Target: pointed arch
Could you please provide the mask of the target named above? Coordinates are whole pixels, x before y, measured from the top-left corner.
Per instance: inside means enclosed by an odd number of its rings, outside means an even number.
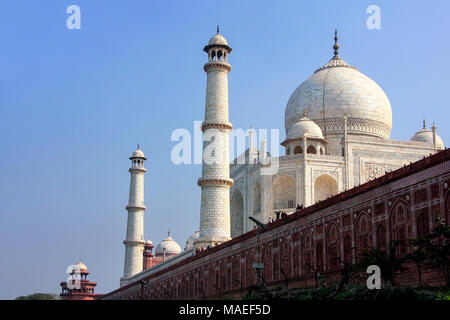
[[[423,238],[428,234],[430,233],[430,229],[429,218],[428,211],[427,213],[428,208],[425,208],[421,213],[420,211],[417,217],[416,222],[417,238]]]
[[[248,287],[253,285],[254,284],[255,274],[254,275],[255,272],[253,268],[253,263],[256,261],[254,260],[255,256],[254,251],[251,249],[247,251],[246,258],[246,282]]]
[[[337,182],[334,178],[327,174],[323,174],[316,178],[315,182],[314,183],[314,201],[316,202],[324,200],[338,193],[338,186]]]
[[[358,217],[355,224],[355,237],[356,247],[359,257],[365,252],[369,250],[369,248],[373,246],[373,242],[372,223],[370,215],[367,212],[363,211]]]
[[[386,242],[387,244],[386,235],[386,229],[384,225],[385,224],[381,224],[379,225],[378,225],[376,234],[377,236],[377,247],[381,249],[386,249]]]
[[[270,241],[269,243],[265,245],[263,252],[264,271],[265,277],[265,281],[268,283],[272,281],[272,253]]]
[[[297,145],[294,150],[294,154],[302,154],[303,152],[303,150],[301,146]]]
[[[316,246],[316,267],[317,271],[323,271],[324,267],[323,254],[323,246],[322,241],[319,241]]]
[[[444,218],[446,223],[449,224],[450,224],[450,190],[448,190],[446,195],[445,198],[445,217],[442,218]]]
[[[313,145],[309,145],[307,148],[307,153],[310,154],[317,154],[317,150],[316,149]]]
[[[302,237],[301,247],[302,255],[301,262],[302,260],[302,273],[305,274],[312,272],[314,270],[310,267],[314,265],[313,260],[314,255],[313,240],[312,233],[309,231],[305,231]]]
[[[331,222],[327,229],[326,235],[327,249],[326,248],[327,254],[327,269],[337,269],[340,264],[339,257],[340,259],[340,235],[339,228],[336,222]]]
[[[289,240],[285,239],[282,243],[281,250],[281,266],[283,270],[288,277],[291,275],[291,251],[290,244]]]
[[[240,191],[235,189],[230,200],[230,225],[231,237],[235,237],[243,233],[244,206],[244,200]]]
[[[353,261],[353,256],[352,241],[350,233],[344,236],[344,261],[350,263],[354,262]]]
[[[412,222],[410,206],[405,200],[401,199],[397,199],[392,206],[389,213],[390,229],[391,241],[405,241],[412,238]],[[399,255],[403,255],[407,253],[407,246],[400,246],[398,253]]]
[[[258,181],[255,181],[255,183],[253,189],[253,213],[254,215],[260,213],[261,211],[261,189],[260,185]]]
[[[279,176],[273,181],[272,188],[272,195],[273,209],[279,209],[294,208],[295,204],[296,196],[296,185],[295,180],[291,177],[284,174]]]
[[[294,276],[297,276],[299,274],[300,258],[300,246],[296,244],[293,253],[293,272]]]

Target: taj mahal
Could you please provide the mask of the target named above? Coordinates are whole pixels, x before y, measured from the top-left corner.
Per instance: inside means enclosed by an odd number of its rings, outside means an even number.
[[[234,181],[234,185],[231,189],[231,237],[250,230],[253,226],[248,223],[247,217],[254,216],[261,221],[266,221],[277,210],[292,211],[298,203],[307,206],[380,176],[404,165],[444,149],[443,140],[437,135],[435,124],[428,130],[424,121],[422,130],[412,134],[410,141],[390,140],[392,124],[392,113],[389,99],[377,83],[343,60],[339,55],[338,37],[336,31],[333,57],[328,63],[314,71],[312,75],[300,84],[290,97],[285,110],[285,122],[286,138],[281,144],[285,150],[286,155],[278,158],[279,168],[277,174],[270,176],[262,176],[258,165],[231,165],[231,177]],[[252,163],[265,148],[264,141],[260,149],[250,148],[247,153],[248,162]]]
[[[307,207],[399,168],[444,149],[444,143],[437,133],[435,124],[429,129],[424,121],[423,126],[416,133],[412,132],[410,141],[391,140],[390,136],[393,122],[390,102],[383,90],[377,83],[340,57],[337,31],[334,38],[334,52],[330,61],[316,69],[311,65],[312,75],[301,83],[290,97],[285,110],[285,136],[281,145],[286,154],[275,159],[267,151],[264,139],[257,148],[253,144],[251,135],[248,149],[244,152],[245,163],[229,162],[229,135],[233,127],[229,120],[229,112],[239,112],[228,105],[228,74],[231,70],[229,59],[232,49],[225,37],[218,30],[203,49],[207,56],[207,60],[203,68],[207,76],[205,115],[202,130],[205,136],[209,130],[215,130],[216,143],[225,156],[216,163],[202,163],[202,175],[196,182],[201,189],[201,202],[199,229],[183,244],[184,249],[169,236],[158,244],[154,253],[152,242],[144,239],[143,221],[146,208],[144,204],[144,176],[146,172],[144,152],[138,148],[131,156],[129,203],[126,207],[128,214],[125,244],[124,274],[120,281],[122,287],[192,256],[198,248],[205,249],[228,241],[253,229],[256,225],[247,218],[253,217],[266,224],[278,209],[292,214],[298,204]],[[278,162],[278,170],[272,175],[262,173],[263,168],[274,161]],[[208,147],[208,141],[204,140],[204,148]]]

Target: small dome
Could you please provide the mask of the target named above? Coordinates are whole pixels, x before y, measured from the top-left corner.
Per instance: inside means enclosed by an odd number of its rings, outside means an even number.
[[[166,256],[171,256],[179,254],[182,250],[180,246],[178,244],[170,235],[170,233],[168,233],[168,235],[163,241],[158,244],[155,250],[155,253],[156,257],[163,257],[164,253],[164,247]]]
[[[228,46],[227,40],[219,33],[217,33],[209,40],[208,44],[209,46],[214,45],[223,45]]]
[[[228,44],[227,40],[219,33],[219,26],[217,26],[217,33],[211,38],[210,39],[207,46],[205,46],[203,50],[206,52],[208,52],[211,47],[218,46],[224,48],[225,48],[228,53],[232,51],[232,49]]]
[[[433,144],[433,133],[432,131],[425,128],[415,134],[411,139],[411,141],[422,142],[430,144]],[[436,146],[442,148],[444,148],[444,143],[442,139],[436,133]]]
[[[133,152],[132,157],[138,157],[143,158],[144,156],[144,152],[143,154],[142,150],[138,149],[137,150]]]
[[[145,245],[149,246],[153,246],[153,244],[151,240],[147,240],[145,244]]]
[[[135,150],[130,158],[131,159],[136,158],[140,158],[146,160],[145,156],[143,152],[140,148],[138,144],[138,146],[136,150]]]
[[[194,241],[199,238],[199,231],[196,231],[195,233],[190,236],[187,240],[187,241],[186,245],[185,250],[188,250],[192,248],[193,246]]]
[[[80,260],[77,264],[73,266],[72,271],[73,272],[78,272],[83,271],[87,272],[87,266]]]
[[[290,127],[287,133],[287,139],[295,139],[303,137],[305,134],[307,137],[323,139],[323,135],[321,129],[316,123],[305,116],[295,123]]]

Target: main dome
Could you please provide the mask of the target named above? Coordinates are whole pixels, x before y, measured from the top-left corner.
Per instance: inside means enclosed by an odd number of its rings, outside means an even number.
[[[305,109],[310,119],[320,126],[326,138],[330,135],[343,135],[344,129],[344,117],[348,117],[347,128],[349,134],[354,134],[372,136],[389,139],[392,126],[392,114],[390,102],[383,90],[371,79],[363,74],[340,58],[338,54],[337,35],[335,41],[335,55],[326,65],[320,68],[297,88],[291,96],[288,102],[285,113],[285,128],[287,133],[291,127],[302,118]]]

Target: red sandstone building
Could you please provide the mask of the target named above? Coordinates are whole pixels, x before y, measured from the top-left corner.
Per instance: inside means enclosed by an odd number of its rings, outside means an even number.
[[[70,273],[72,280],[68,280],[65,282],[61,282],[60,285],[62,289],[62,293],[60,295],[63,300],[93,300],[102,296],[99,294],[95,294],[95,287],[97,283],[87,280],[87,276],[89,273],[86,266],[80,260],[76,265],[72,266]],[[76,282],[79,281],[79,285],[77,287]]]
[[[172,258],[170,263],[164,262],[133,277],[133,282],[101,297],[105,299],[198,299],[239,296],[243,290],[264,280],[267,285],[287,284],[291,287],[315,287],[317,271],[321,274],[321,280],[328,284],[339,282],[343,265],[337,258],[352,263],[356,262],[357,255],[371,247],[385,248],[391,240],[404,240],[420,237],[432,231],[438,217],[447,223],[450,219],[450,150],[443,151],[391,172],[381,177],[327,199],[265,226],[257,238],[257,230],[253,230],[215,247],[183,259]],[[423,285],[444,285],[444,276],[437,270],[430,267],[423,270]],[[401,285],[417,285],[417,271],[411,265],[409,270],[396,280]],[[257,277],[253,263],[262,263],[261,278]]]

